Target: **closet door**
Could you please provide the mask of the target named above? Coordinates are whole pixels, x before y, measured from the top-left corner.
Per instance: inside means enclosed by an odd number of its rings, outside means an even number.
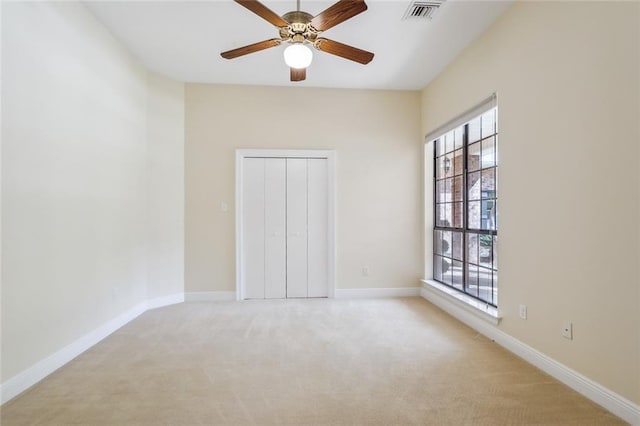
[[[308,292],[307,297],[328,297],[328,291],[328,176],[328,161],[324,159],[308,159],[307,188],[307,206],[308,213],[307,224],[308,246],[307,262],[308,276]]]
[[[261,158],[246,158],[243,165],[242,196],[243,207],[242,218],[243,222],[242,243],[243,268],[242,273],[242,279],[244,286],[244,298],[249,299],[265,299],[265,234],[264,219],[265,193],[264,189],[265,167],[265,160]]]
[[[287,264],[286,268],[287,284],[287,298],[308,297],[307,265],[307,159],[286,159],[286,210],[287,232]]]
[[[328,297],[329,261],[328,230],[328,160],[320,158],[248,158],[243,158],[241,250],[242,268],[240,275],[245,299]]]
[[[264,273],[265,298],[286,298],[286,167],[286,160],[282,158],[266,158],[265,163],[265,173],[264,177],[265,197],[264,215],[265,237],[265,251],[264,256],[265,260]]]

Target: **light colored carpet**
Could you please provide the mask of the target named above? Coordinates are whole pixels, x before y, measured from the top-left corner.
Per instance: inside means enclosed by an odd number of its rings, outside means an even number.
[[[336,300],[318,299],[179,304],[145,313],[2,408],[2,426],[26,425],[369,425],[605,425],[624,424],[621,420],[447,315],[421,298],[374,300]]]

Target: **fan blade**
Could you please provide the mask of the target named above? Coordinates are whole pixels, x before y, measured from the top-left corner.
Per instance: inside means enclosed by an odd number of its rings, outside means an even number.
[[[367,10],[367,6],[363,0],[340,0],[313,18],[310,22],[311,26],[318,31],[324,31],[349,19]]]
[[[374,55],[373,53],[350,46],[339,42],[324,38],[317,38],[315,45],[318,49],[327,53],[342,57],[362,64],[368,64],[373,59]]]
[[[281,17],[261,3],[256,0],[234,0],[239,4],[243,6],[257,15],[269,22],[273,25],[279,27],[286,27],[290,24]]]
[[[263,50],[269,48],[277,46],[281,43],[281,39],[274,38],[245,46],[224,52],[221,53],[221,56],[226,59],[231,59],[239,57],[245,55]]]
[[[299,68],[301,69],[295,68],[290,68],[290,78],[292,82],[302,81],[306,79],[306,68]]]

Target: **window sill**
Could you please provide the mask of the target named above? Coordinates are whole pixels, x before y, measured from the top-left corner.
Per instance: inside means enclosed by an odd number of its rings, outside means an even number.
[[[498,325],[501,319],[496,308],[448,287],[433,280],[422,279],[423,287],[426,291],[447,301],[457,306],[494,325]]]

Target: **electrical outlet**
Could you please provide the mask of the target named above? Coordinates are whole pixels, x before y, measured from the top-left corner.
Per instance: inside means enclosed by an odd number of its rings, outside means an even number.
[[[519,317],[524,320],[528,319],[527,318],[527,306],[522,304],[520,304],[519,307]]]
[[[221,202],[220,207],[221,212],[227,212],[229,208],[228,204],[225,202]]]
[[[362,276],[367,277],[368,277],[370,273],[369,269],[370,268],[366,266],[362,268]]]
[[[562,336],[570,340],[572,340],[572,322],[568,320],[564,320],[566,321],[563,321],[562,332]]]

